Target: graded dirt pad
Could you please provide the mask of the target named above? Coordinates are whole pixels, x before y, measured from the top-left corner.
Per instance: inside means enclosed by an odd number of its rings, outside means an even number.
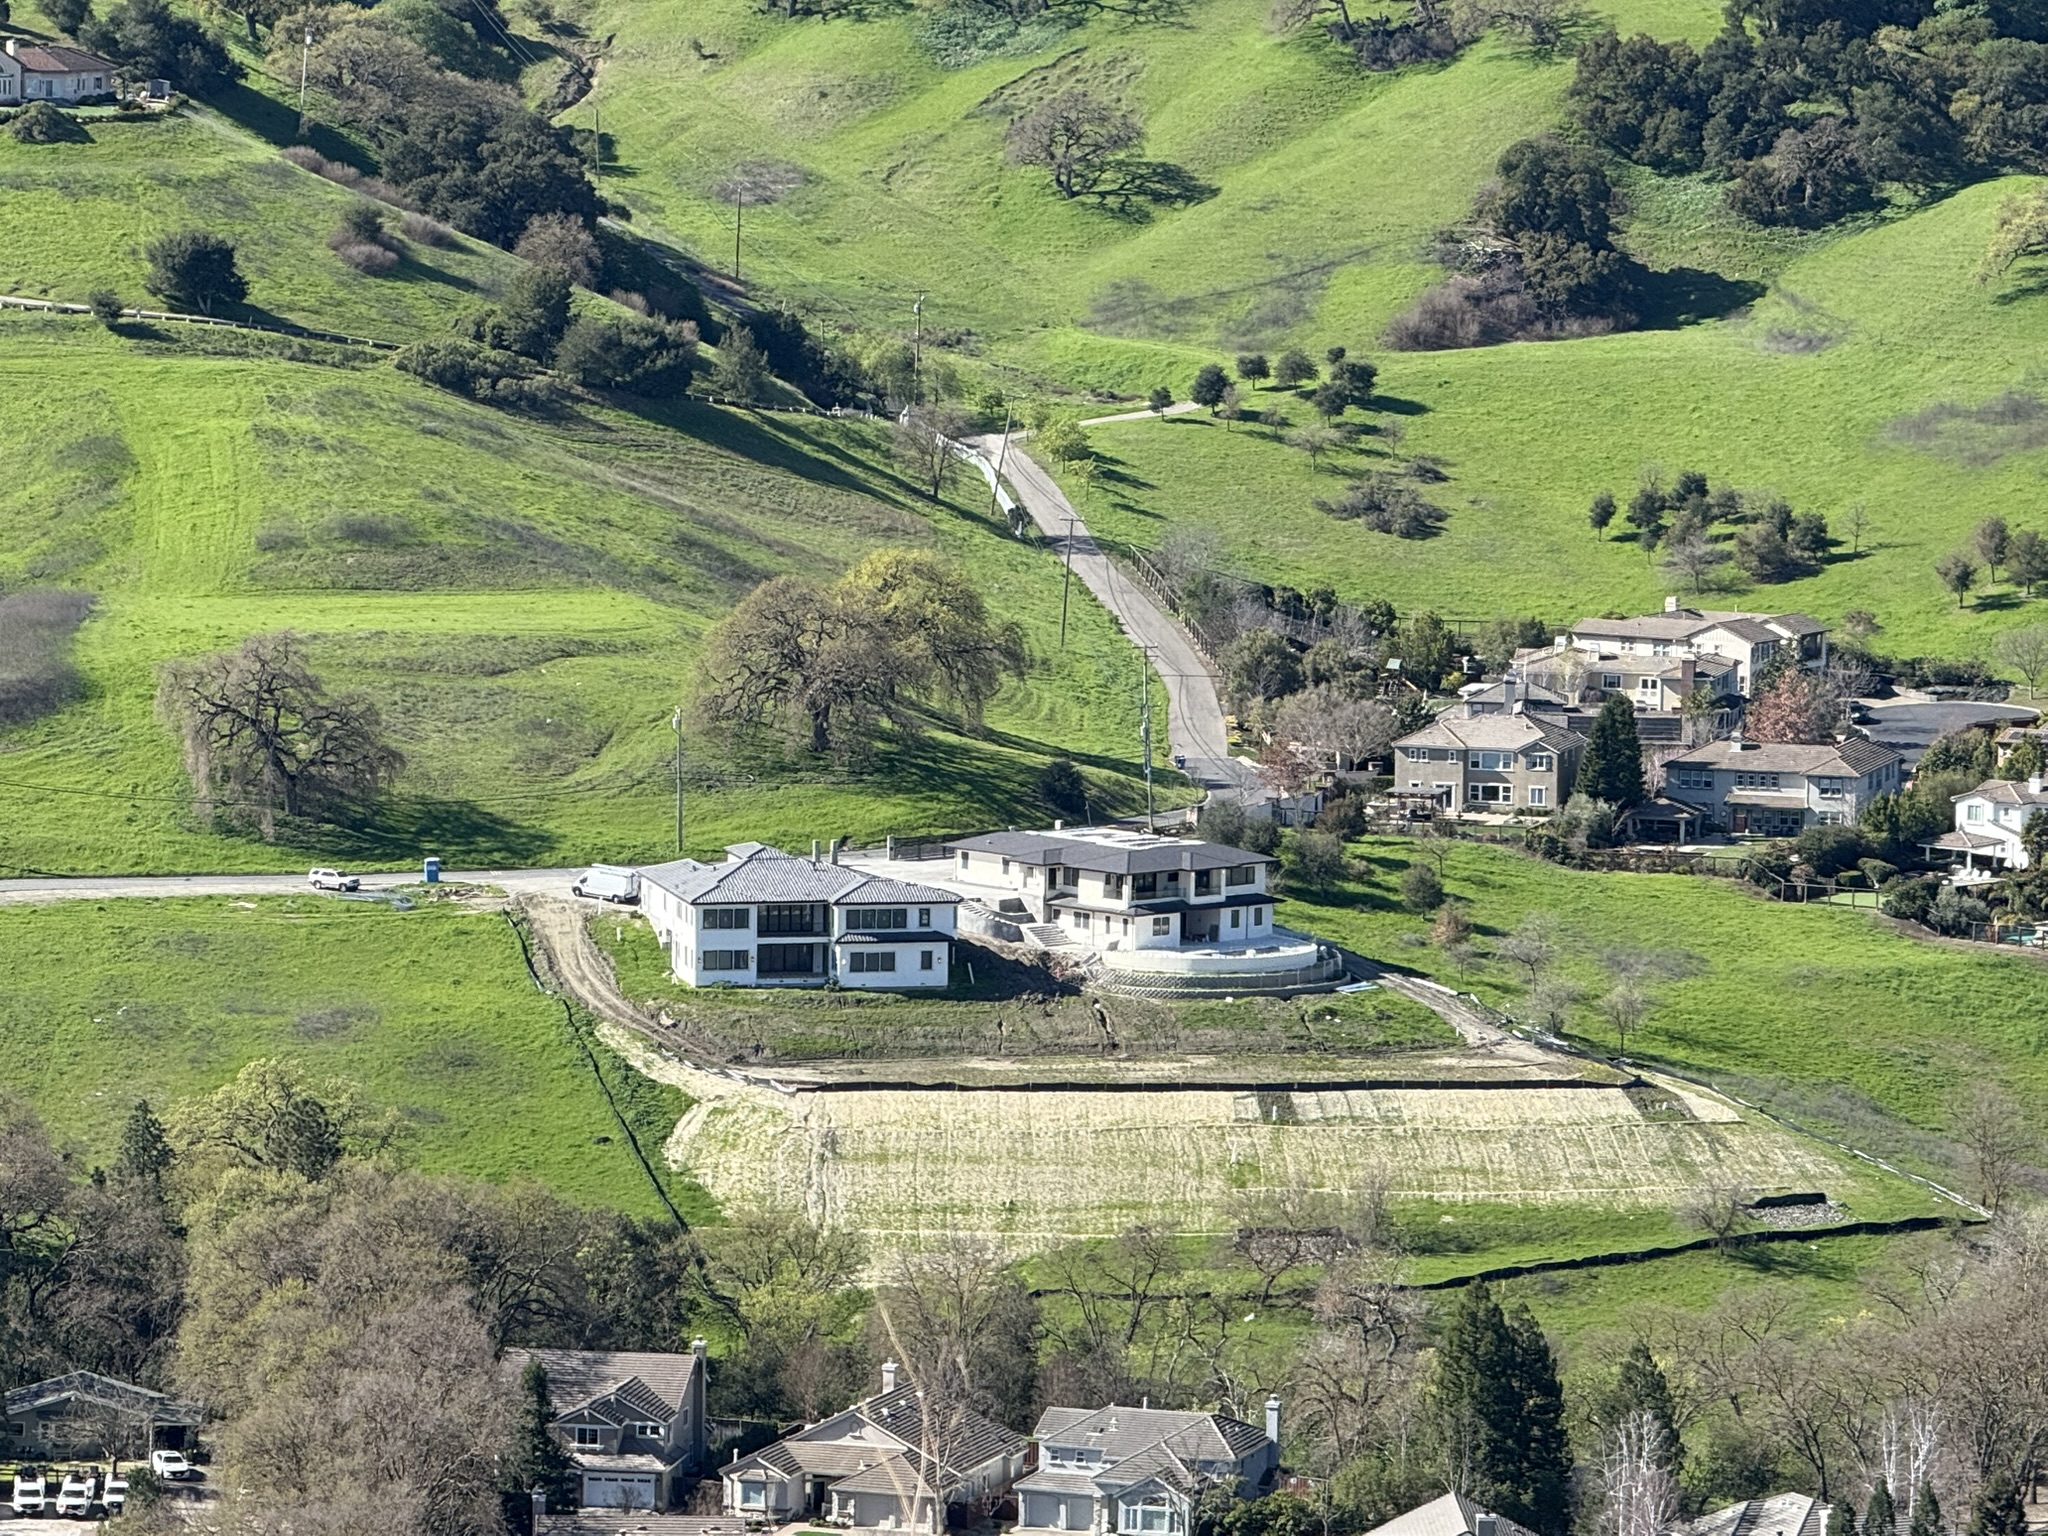
[[[1667,1209],[1704,1184],[1736,1185],[1763,1191],[1833,1187],[1843,1170],[1821,1150],[1715,1100],[1600,1086],[1310,1090],[1260,1093],[1194,1088],[1149,1093],[894,1091],[779,1092],[712,1081],[684,1085],[701,1099],[669,1143],[668,1155],[726,1205],[791,1204],[867,1232],[887,1246],[915,1247],[942,1237],[978,1232],[1025,1251],[1152,1221],[1195,1233],[1226,1230],[1235,1193],[1295,1183],[1341,1191],[1384,1174],[1394,1199]]]

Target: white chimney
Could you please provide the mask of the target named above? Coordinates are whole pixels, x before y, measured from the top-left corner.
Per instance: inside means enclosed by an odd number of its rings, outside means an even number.
[[[1675,595],[1667,595],[1664,601],[1664,613],[1669,614],[1674,614],[1678,612],[1679,606],[1679,598]]]
[[[2039,796],[2043,793],[2044,779],[2042,773],[2036,772],[2029,776],[2028,785],[2030,795]]]
[[[881,1367],[881,1387],[884,1394],[896,1391],[899,1367],[897,1362],[891,1359],[884,1361]]]
[[[1265,1405],[1266,1436],[1270,1442],[1278,1445],[1280,1438],[1281,1399],[1276,1395],[1269,1395]]]
[[[700,1336],[692,1339],[690,1343],[691,1354],[701,1360],[706,1357],[708,1348],[706,1339]]]

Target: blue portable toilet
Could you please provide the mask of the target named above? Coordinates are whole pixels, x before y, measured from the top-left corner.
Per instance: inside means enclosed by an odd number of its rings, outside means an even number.
[[[430,884],[439,883],[441,870],[441,861],[439,857],[428,856],[424,859],[423,872],[424,882]]]

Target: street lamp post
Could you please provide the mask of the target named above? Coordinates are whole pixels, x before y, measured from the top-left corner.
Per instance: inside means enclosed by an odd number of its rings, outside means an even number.
[[[683,852],[683,808],[681,707],[677,706],[672,716],[671,723],[675,738],[673,765],[674,777],[674,840],[676,857],[681,857]]]

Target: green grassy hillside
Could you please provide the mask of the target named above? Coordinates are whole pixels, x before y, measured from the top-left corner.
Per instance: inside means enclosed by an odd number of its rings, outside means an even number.
[[[413,910],[304,897],[283,899],[75,902],[0,910],[0,943],[9,957],[8,985],[0,990],[0,1023],[11,1046],[11,1090],[35,1106],[60,1137],[80,1143],[91,1162],[110,1162],[131,1104],[145,1096],[157,1107],[215,1088],[258,1056],[292,1059],[314,1076],[351,1079],[375,1107],[396,1111],[404,1128],[395,1153],[417,1167],[492,1179],[535,1178],[580,1202],[659,1216],[660,1203],[606,1099],[607,1088],[650,1157],[688,1103],[679,1093],[641,1078],[594,1041],[602,1085],[554,1000],[536,991],[522,966],[518,943],[503,914],[438,902]],[[692,1216],[709,1210],[703,1193],[676,1178],[673,1195]]]
[[[1984,290],[1972,280],[1997,205],[2016,183],[1976,186],[1935,205],[1807,235],[1757,230],[1723,211],[1718,184],[1628,175],[1624,239],[1658,274],[1645,309],[1674,327],[1572,342],[1405,356],[1378,349],[1382,327],[1438,274],[1429,256],[1432,232],[1461,220],[1507,144],[1558,124],[1572,61],[1488,38],[1445,67],[1362,73],[1316,35],[1274,35],[1258,7],[1199,0],[1175,26],[1103,18],[967,62],[929,44],[933,6],[876,9],[860,19],[786,21],[742,0],[678,7],[664,0],[599,0],[597,32],[614,34],[593,100],[623,162],[612,192],[716,266],[731,264],[733,211],[717,190],[734,173],[768,165],[795,188],[746,214],[743,264],[749,285],[870,333],[903,331],[920,292],[926,329],[961,334],[961,356],[1028,390],[1184,391],[1197,365],[1255,347],[1346,345],[1376,359],[1400,455],[1435,454],[1453,478],[1434,492],[1455,512],[1445,536],[1413,544],[1332,524],[1309,505],[1344,469],[1386,464],[1384,436],[1319,473],[1268,437],[1183,420],[1103,431],[1113,509],[1095,508],[1103,529],[1148,544],[1181,518],[1215,526],[1246,574],[1463,615],[1529,610],[1554,619],[1655,603],[1671,585],[1631,544],[1594,542],[1582,509],[1602,487],[1628,493],[1645,468],[1696,469],[1840,518],[1856,501],[1867,505],[1876,545],[1804,581],[1740,595],[1744,605],[1876,610],[1899,650],[1979,653],[2021,610],[2002,595],[1959,616],[1930,569],[1985,514],[2028,522],[2041,462],[2028,434],[1912,446],[1896,430],[1932,408],[1971,409],[2029,381],[2048,328],[2048,303],[2021,284]],[[1137,221],[1053,196],[1039,172],[1004,165],[1001,134],[1017,100],[1070,81],[1117,95],[1146,121],[1148,155],[1176,162],[1218,190],[1212,199]],[[1719,25],[1712,5],[1625,1],[1595,7],[1586,20],[1702,41]]]
[[[1984,653],[1999,630],[2045,611],[2001,588],[1962,611],[1933,576],[1933,564],[1994,512],[2018,527],[2038,524],[2044,454],[2028,424],[1976,429],[1964,420],[1928,442],[1913,420],[1944,406],[1974,408],[2033,379],[2048,333],[2048,300],[1972,279],[2006,183],[1973,187],[1928,210],[1827,242],[1779,267],[1770,292],[1740,317],[1715,324],[1570,342],[1421,355],[1382,354],[1380,388],[1399,442],[1371,434],[1318,469],[1268,432],[1190,417],[1097,429],[1092,435],[1109,470],[1092,499],[1094,527],[1148,545],[1181,520],[1215,529],[1239,568],[1305,588],[1328,580],[1347,593],[1471,617],[1512,610],[1563,622],[1608,608],[1651,609],[1676,585],[1628,539],[1596,540],[1585,520],[1586,503],[1602,488],[1626,498],[1647,465],[1671,475],[1690,468],[1827,513],[1842,546],[1818,575],[1780,585],[1740,587],[1717,604],[1802,609],[1830,619],[1855,606],[1874,610],[1887,629],[1879,644],[1911,652]],[[1419,453],[1437,458],[1451,478],[1423,490],[1452,514],[1440,537],[1405,541],[1332,520],[1311,503],[1335,495],[1346,472],[1393,466]],[[1871,530],[1853,556],[1842,521],[1853,503],[1866,504]],[[1303,423],[1313,414],[1281,391],[1254,395]]]
[[[89,691],[82,703],[0,737],[4,863],[29,870],[303,867],[308,850],[202,834],[190,824],[176,747],[152,709],[156,664],[287,626],[307,636],[316,671],[375,700],[411,765],[374,832],[323,845],[335,857],[402,865],[429,851],[454,860],[539,861],[662,855],[671,839],[671,710],[688,695],[692,662],[707,626],[755,582],[781,572],[831,574],[877,545],[936,546],[969,567],[1002,614],[1024,623],[1037,663],[990,708],[988,739],[971,742],[942,730],[887,750],[871,774],[791,773],[770,759],[735,761],[719,740],[689,741],[690,845],[949,829],[1035,816],[1032,782],[1048,757],[1070,752],[1106,768],[1105,797],[1131,804],[1140,665],[1103,611],[1079,602],[1067,651],[1057,650],[1059,567],[967,506],[923,504],[886,473],[881,427],[681,406],[659,421],[585,405],[545,421],[493,411],[428,388],[385,367],[314,366],[216,346],[203,331],[155,340],[112,337],[87,320],[0,314],[0,396],[16,451],[0,504],[0,584],[61,583],[99,595],[76,649]]]
[[[458,311],[487,300],[520,265],[506,253],[458,235],[443,249],[408,242],[400,266],[383,277],[358,274],[327,249],[326,242],[357,195],[282,159],[275,150],[209,109],[195,108],[164,117],[90,119],[87,144],[26,145],[0,134],[0,180],[9,212],[9,235],[0,251],[0,292],[79,303],[96,288],[110,287],[130,305],[158,306],[143,290],[146,244],[169,231],[195,227],[216,230],[234,239],[252,310],[290,323],[388,340],[410,340],[420,329],[441,330]]]
[[[1830,1130],[1863,1148],[1926,1169],[1941,1168],[1953,1152],[1938,1139],[1956,1124],[1956,1100],[1981,1083],[2001,1085],[2037,1116],[2048,1103],[2048,1023],[2040,960],[2020,953],[1909,937],[1866,909],[1773,903],[1729,880],[1702,877],[1600,874],[1562,869],[1512,850],[1460,843],[1449,849],[1445,883],[1477,927],[1482,951],[1534,913],[1554,922],[1562,973],[1584,991],[1569,1028],[1605,1050],[1617,1042],[1594,1003],[1611,985],[1601,959],[1617,948],[1662,952],[1682,975],[1646,984],[1656,1000],[1645,1025],[1628,1040],[1631,1057],[1680,1066]],[[1356,845],[1373,880],[1342,899],[1291,904],[1290,922],[1429,973],[1512,1011],[1524,1000],[1523,972],[1498,960],[1464,970],[1421,940],[1428,922],[1403,909],[1394,892],[1407,864],[1426,856],[1415,839],[1385,838]]]

